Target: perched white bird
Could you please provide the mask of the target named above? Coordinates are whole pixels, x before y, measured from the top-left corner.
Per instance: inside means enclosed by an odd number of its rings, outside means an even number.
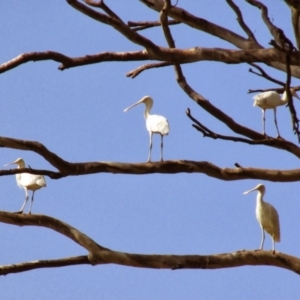
[[[134,104],[124,110],[124,112],[139,104],[144,103],[146,107],[144,114],[144,116],[146,120],[146,127],[150,135],[150,140],[149,151],[148,162],[151,162],[152,138],[153,134],[160,134],[161,138],[161,161],[163,161],[163,137],[164,135],[168,135],[169,131],[169,125],[167,120],[165,117],[158,115],[152,115],[151,116],[150,111],[153,105],[153,101],[151,97],[149,96],[144,96],[143,98]]]
[[[259,223],[262,230],[262,239],[260,249],[262,251],[265,238],[265,231],[272,237],[273,241],[273,252],[275,252],[275,242],[280,242],[280,230],[279,217],[276,209],[270,204],[264,201],[263,198],[266,189],[263,184],[259,184],[254,188],[242,194],[247,194],[253,191],[257,190],[258,192],[257,196],[256,211],[256,217]]]
[[[281,106],[287,104],[288,100],[286,90],[283,94],[281,99],[280,95],[277,92],[273,91],[267,91],[269,92],[264,92],[257,95],[253,97],[254,101],[254,105],[252,106],[257,106],[261,108],[262,108],[263,118],[263,133],[265,136],[265,110],[268,109],[273,109],[274,113],[274,120],[276,127],[278,135],[279,138],[280,136],[279,131],[277,123],[276,112],[276,108],[277,106]],[[300,100],[300,99],[296,92],[292,89],[291,88],[291,93],[292,95]]]
[[[17,184],[20,188],[24,188],[26,197],[24,203],[21,208],[17,213],[23,213],[24,208],[29,198],[28,194],[28,190],[29,190],[33,191],[29,210],[29,214],[31,214],[31,210],[34,198],[34,195],[35,191],[43,187],[46,187],[46,182],[44,176],[27,173],[19,173],[21,174],[16,174],[16,178]],[[19,169],[20,168],[25,168],[25,163],[23,159],[22,158],[18,158],[18,159],[11,163],[5,165],[5,166],[13,164],[17,164]]]

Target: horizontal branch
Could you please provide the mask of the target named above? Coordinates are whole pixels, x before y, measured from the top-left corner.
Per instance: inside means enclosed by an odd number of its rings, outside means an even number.
[[[203,61],[212,61],[221,62],[229,64],[252,63],[264,63],[271,64],[275,62],[285,63],[285,56],[279,51],[273,48],[265,49],[237,50],[218,48],[204,48],[196,47],[188,49],[170,48],[159,47],[160,51],[161,52],[149,53],[145,50],[140,51],[118,52],[105,52],[92,55],[87,55],[80,57],[70,57],[60,53],[52,51],[38,52],[23,53],[8,61],[1,64],[0,67],[0,74],[8,71],[28,62],[44,61],[51,60],[61,63],[58,69],[63,70],[70,68],[98,63],[116,61],[120,62],[156,60],[171,64],[178,63],[182,64]],[[291,61],[294,66],[300,66],[300,58],[295,52],[291,56]]]
[[[147,29],[155,27],[161,26],[161,23],[158,21],[142,21],[138,22],[128,21],[127,23],[129,27],[133,27],[133,30],[138,31]],[[181,24],[181,22],[172,20],[168,20],[168,25],[176,25]]]
[[[199,17],[195,16],[189,12],[177,6],[172,6],[167,15],[177,21],[181,22],[189,26],[194,29],[197,29],[224,40],[232,44],[241,49],[247,49],[251,50],[258,49],[263,49],[263,47],[256,41],[252,39],[247,39],[226,28],[223,27]],[[163,0],[141,0],[139,1],[148,6],[149,8],[159,12],[161,11],[164,5],[165,1]],[[266,62],[266,64],[279,70],[286,72],[285,64],[283,60],[279,61],[274,60]],[[291,72],[294,77],[300,78],[300,69],[292,62]]]
[[[19,273],[36,269],[47,268],[53,268],[70,266],[87,264],[91,265],[88,259],[88,256],[84,255],[86,256],[69,257],[61,259],[45,260],[39,260],[28,262],[14,264],[10,265],[6,265],[0,266],[0,275],[6,275],[14,273]]]
[[[46,227],[66,236],[87,249],[90,253],[87,258],[83,256],[71,260],[65,259],[49,262],[49,267],[55,267],[56,262],[58,267],[76,264],[88,264],[87,259],[93,265],[108,263],[126,266],[144,268],[167,269],[177,270],[178,269],[216,269],[237,267],[249,265],[254,266],[262,265],[267,266],[274,266],[290,270],[300,275],[300,261],[298,258],[282,253],[270,251],[239,251],[231,253],[208,255],[152,255],[136,254],[114,251],[96,244],[93,240],[75,228],[59,220],[48,216],[40,215],[19,215],[0,211],[0,222],[20,226],[33,226]],[[41,262],[23,263],[23,270],[21,263],[19,266],[19,272],[30,270],[43,267]],[[18,269],[12,265],[0,267],[0,275],[4,275],[17,272]]]
[[[76,176],[99,173],[125,174],[130,175],[163,174],[194,173],[200,173],[215,178],[226,181],[242,180],[247,179],[257,179],[275,182],[293,182],[300,181],[300,169],[282,170],[244,167],[232,168],[221,168],[209,162],[204,161],[172,160],[168,161],[144,163],[132,163],[110,162],[99,162],[71,163],[77,169],[75,174],[72,169],[68,170],[66,169],[62,175],[62,173],[45,170],[26,168],[22,169],[0,170],[0,176],[12,175],[27,172],[25,173],[38,174],[48,176],[53,179],[58,179],[69,176]]]
[[[136,163],[106,162],[97,162],[71,163],[61,158],[56,154],[47,149],[43,144],[33,141],[22,140],[4,137],[0,137],[0,147],[22,150],[32,151],[40,155],[60,172],[55,172],[48,170],[33,169],[29,168],[5,170],[0,170],[0,176],[17,174],[25,172],[35,174],[39,174],[49,176],[50,178],[57,179],[68,176],[75,176],[99,173],[126,174],[152,174],[156,173],[165,174],[188,173],[202,173],[208,176],[223,180],[259,179],[277,182],[287,182],[300,181],[300,169],[288,170],[270,170],[254,168],[221,168],[209,162],[203,161],[202,162],[183,160],[178,160],[158,162]],[[300,158],[300,148],[290,142],[280,139],[269,138],[265,139],[263,135],[253,132],[262,138],[257,140],[255,144],[271,146],[276,148],[283,149],[292,153]]]
[[[53,60],[62,64],[57,68],[60,70],[64,70],[70,68],[87,65],[104,62],[115,61],[138,61],[149,60],[149,55],[144,51],[120,52],[107,52],[79,57],[70,57],[60,53],[52,51],[47,51],[43,52],[33,52],[25,53],[21,54],[14,58],[0,65],[0,74],[8,71],[21,65],[31,61],[31,62]]]

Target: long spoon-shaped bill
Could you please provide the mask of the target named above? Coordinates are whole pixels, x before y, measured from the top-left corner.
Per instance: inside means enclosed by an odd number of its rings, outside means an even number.
[[[135,106],[137,106],[139,104],[143,103],[143,99],[140,100],[134,104],[125,109],[124,108],[124,112],[128,112],[127,111]]]
[[[253,189],[243,192],[244,195],[248,194],[253,191],[257,190],[257,187],[253,188]]]
[[[14,162],[9,163],[4,165],[5,166],[16,164],[15,160]]]

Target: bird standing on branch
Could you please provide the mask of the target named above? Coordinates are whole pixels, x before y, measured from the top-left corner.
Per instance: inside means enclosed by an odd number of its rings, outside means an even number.
[[[253,191],[257,190],[258,192],[257,196],[256,209],[256,217],[260,226],[262,230],[262,239],[260,247],[262,251],[265,238],[265,231],[272,237],[273,243],[273,254],[275,251],[275,242],[280,242],[280,230],[279,217],[276,209],[270,204],[264,201],[263,199],[266,189],[263,184],[259,184],[254,188],[242,194],[247,194]]]
[[[263,134],[266,135],[265,130],[265,110],[268,109],[273,109],[274,113],[274,120],[276,127],[278,135],[279,138],[280,136],[278,126],[277,124],[276,111],[277,106],[281,106],[287,104],[288,100],[287,94],[285,90],[281,99],[280,95],[277,92],[273,91],[268,91],[259,94],[253,97],[254,101],[254,105],[252,106],[257,106],[261,108],[262,108],[263,116]],[[291,93],[292,95],[300,100],[300,99],[296,92],[292,89],[291,88]]]
[[[16,178],[17,184],[19,187],[24,189],[26,197],[24,202],[21,208],[17,213],[23,213],[24,208],[29,198],[28,194],[28,190],[30,190],[33,192],[32,195],[31,202],[29,210],[29,214],[31,214],[31,210],[34,198],[34,195],[35,191],[43,187],[46,187],[46,182],[44,176],[27,173],[19,173],[21,174],[16,174]],[[5,166],[14,164],[18,165],[18,168],[25,168],[25,163],[23,159],[22,158],[18,158],[18,159],[11,163],[5,165]]]
[[[126,112],[133,107],[139,104],[144,103],[146,107],[144,114],[144,116],[146,120],[146,127],[149,133],[150,137],[150,139],[148,161],[149,162],[151,161],[152,139],[153,134],[160,134],[161,138],[161,161],[163,161],[163,137],[164,135],[168,135],[169,131],[169,125],[167,120],[165,117],[158,115],[152,115],[151,116],[150,111],[153,105],[153,101],[151,97],[147,96],[144,96],[143,98],[134,104],[124,110],[124,112]]]

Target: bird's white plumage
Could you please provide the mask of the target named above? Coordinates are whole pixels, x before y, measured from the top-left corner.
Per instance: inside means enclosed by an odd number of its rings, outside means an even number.
[[[125,109],[124,112],[139,104],[144,103],[146,107],[144,114],[144,116],[146,120],[146,127],[149,133],[150,137],[149,151],[148,162],[152,161],[151,160],[152,140],[152,135],[155,134],[160,134],[161,136],[161,161],[163,161],[163,136],[168,134],[170,130],[168,121],[165,117],[158,115],[152,115],[151,116],[150,111],[153,105],[153,101],[151,97],[149,96],[144,96],[142,99]]]
[[[265,110],[268,109],[273,109],[274,113],[274,120],[276,127],[278,135],[279,136],[280,136],[278,126],[277,124],[276,109],[279,106],[285,105],[288,101],[286,90],[283,94],[281,99],[280,95],[276,92],[272,91],[267,91],[254,96],[253,98],[254,100],[254,105],[252,106],[257,106],[261,108],[262,108],[263,114],[263,134],[265,134]],[[298,98],[300,101],[300,97],[297,94],[292,88],[291,91],[292,96]]]
[[[168,135],[169,131],[169,125],[167,120],[165,117],[158,115],[148,115],[147,119],[146,120],[146,127],[149,132],[157,133],[163,135]]]
[[[29,212],[30,214],[34,197],[34,192],[39,189],[43,187],[46,187],[46,182],[44,176],[40,175],[33,174],[27,173],[19,173],[21,174],[16,174],[16,178],[17,184],[19,187],[24,189],[26,197],[24,202],[19,212],[19,213],[23,213],[24,208],[27,202],[29,197],[28,194],[28,190],[29,190],[33,191]],[[23,159],[22,158],[18,158],[18,159],[11,163],[5,165],[5,166],[13,164],[17,164],[19,169],[20,168],[25,168],[25,163]]]
[[[287,102],[285,100],[283,101],[278,93],[273,91],[268,91],[259,94],[253,97],[254,101],[254,105],[252,106],[258,106],[264,109],[271,109],[278,106],[283,105]],[[286,94],[283,95],[283,99],[287,99],[285,96]]]
[[[262,184],[258,184],[256,187],[248,191],[244,192],[244,195],[256,190],[258,191],[256,205],[256,217],[260,226],[262,230],[262,239],[260,248],[262,251],[265,237],[264,232],[265,231],[272,237],[273,241],[273,251],[275,251],[275,242],[280,242],[280,229],[279,216],[276,209],[270,204],[264,201],[263,197],[265,193],[265,186]]]

